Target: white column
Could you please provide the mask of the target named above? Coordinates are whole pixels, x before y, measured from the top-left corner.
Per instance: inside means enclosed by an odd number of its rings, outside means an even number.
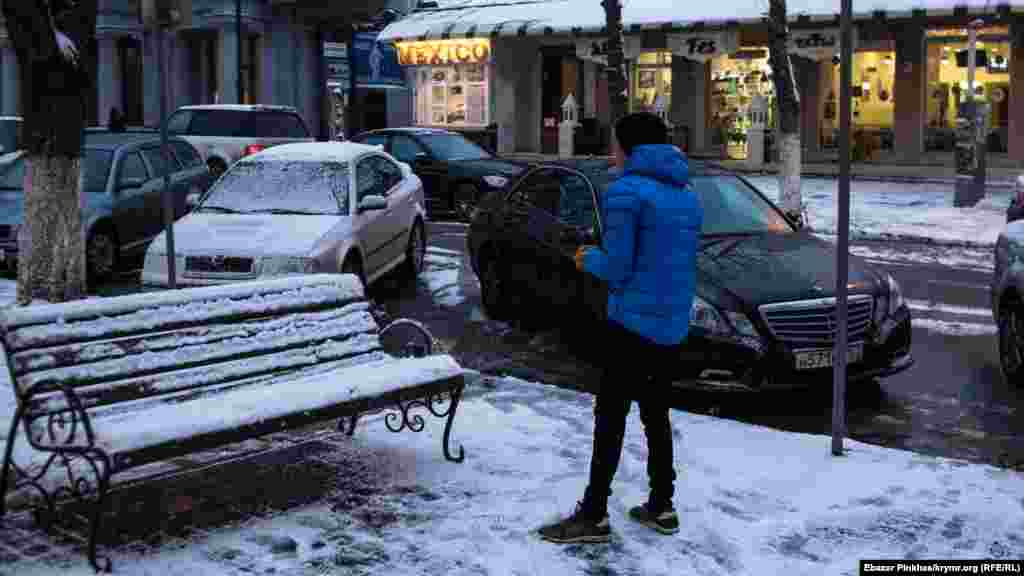
[[[491,86],[494,103],[494,116],[493,121],[498,125],[497,143],[498,153],[503,154],[515,152],[517,145],[517,135],[521,121],[517,122],[516,114],[517,94],[517,85],[521,76],[522,68],[515,57],[515,47],[512,39],[493,42],[494,50],[492,56],[492,65],[495,71]]]
[[[192,83],[194,79],[190,64],[190,48],[191,38],[179,33],[174,35],[173,40],[170,45],[170,66],[173,71],[173,83],[168,113],[172,112],[179,106],[191,104]]]
[[[20,96],[17,58],[13,48],[9,46],[2,46],[0,50],[0,114],[7,115],[18,115],[20,111]]]
[[[282,31],[275,18],[275,22],[266,24],[264,33],[261,37],[260,46],[261,55],[260,62],[260,102],[266,104],[273,104],[278,103],[275,84],[275,59],[276,55],[275,44],[279,42]]]
[[[219,55],[218,62],[220,102],[227,104],[239,103],[239,95],[237,91],[239,56],[237,48],[237,35],[235,27],[231,24],[223,27],[218,31]]]
[[[157,60],[156,32],[146,32],[142,35],[143,83],[143,121],[145,126],[154,127],[159,126],[160,118],[159,109],[160,103],[158,98],[159,90],[159,82]]]
[[[596,102],[597,78],[598,72],[596,63],[588,61],[583,61],[582,65],[583,67],[584,87],[583,117],[592,117],[596,116]]]
[[[109,120],[111,109],[116,108],[123,113],[121,67],[118,61],[117,46],[118,37],[112,35],[108,35],[97,38],[97,91],[98,123],[105,126]]]

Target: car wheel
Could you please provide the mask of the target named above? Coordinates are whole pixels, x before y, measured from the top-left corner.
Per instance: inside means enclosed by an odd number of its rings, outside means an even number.
[[[405,265],[406,275],[410,280],[415,280],[421,272],[424,266],[426,247],[426,240],[422,223],[418,219],[414,224],[410,232],[408,244],[406,250],[406,255]]]
[[[86,244],[86,259],[87,281],[90,286],[94,287],[98,284],[108,280],[113,276],[117,262],[117,245],[113,235],[109,229],[98,229],[91,233]]]
[[[341,269],[341,273],[346,274],[353,274],[358,277],[365,290],[366,286],[366,281],[362,264],[359,258],[350,254],[344,261]]]
[[[479,199],[480,195],[479,189],[473,183],[463,183],[458,186],[453,197],[453,208],[457,218],[464,221],[470,221],[472,217],[473,211]]]
[[[212,158],[207,161],[208,168],[211,176],[214,181],[215,181],[221,177],[227,168],[226,164],[221,160],[217,158]]]
[[[1004,378],[1008,382],[1014,382],[1019,385],[1024,377],[1024,303],[1019,299],[1013,298],[1008,300],[1001,306],[998,321],[1000,356],[1000,363]]]
[[[509,301],[505,285],[496,260],[492,258],[486,258],[480,265],[481,274],[480,278],[481,290],[481,298],[484,310],[490,319],[502,321],[509,318]]]

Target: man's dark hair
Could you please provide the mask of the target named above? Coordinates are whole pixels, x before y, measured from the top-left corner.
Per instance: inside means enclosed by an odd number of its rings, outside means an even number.
[[[615,124],[615,135],[619,146],[626,155],[630,155],[635,146],[650,144],[667,144],[667,126],[661,118],[653,114],[645,112],[639,112],[626,115]]]

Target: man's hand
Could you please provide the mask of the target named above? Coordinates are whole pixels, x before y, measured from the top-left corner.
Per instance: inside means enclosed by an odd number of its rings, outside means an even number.
[[[576,269],[583,272],[584,259],[587,252],[594,246],[582,245],[577,248],[574,258]]]

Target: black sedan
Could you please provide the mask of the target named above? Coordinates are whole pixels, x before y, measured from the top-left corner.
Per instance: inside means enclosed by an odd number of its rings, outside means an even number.
[[[386,151],[400,161],[410,165],[423,182],[428,214],[433,217],[443,214],[452,215],[460,219],[469,219],[475,206],[483,196],[504,186],[527,167],[527,163],[499,159],[480,146],[455,132],[429,128],[393,128],[370,131],[356,135],[352,140],[360,143],[383,146]]]
[[[705,212],[698,256],[697,286],[688,339],[680,346],[680,380],[746,386],[752,388],[784,388],[826,380],[831,374],[833,341],[836,333],[835,246],[797,227],[768,199],[743,178],[709,164],[691,164],[691,187],[700,197]],[[602,281],[576,270],[571,256],[580,243],[601,244],[599,202],[611,176],[606,161],[585,161],[536,164],[510,184],[507,192],[490,196],[481,203],[469,229],[468,248],[472,265],[481,282],[485,310],[493,319],[524,320],[530,327],[584,327],[603,320],[608,290]],[[900,372],[912,366],[910,312],[893,277],[850,255],[849,295],[848,366],[850,381],[882,377]]]

